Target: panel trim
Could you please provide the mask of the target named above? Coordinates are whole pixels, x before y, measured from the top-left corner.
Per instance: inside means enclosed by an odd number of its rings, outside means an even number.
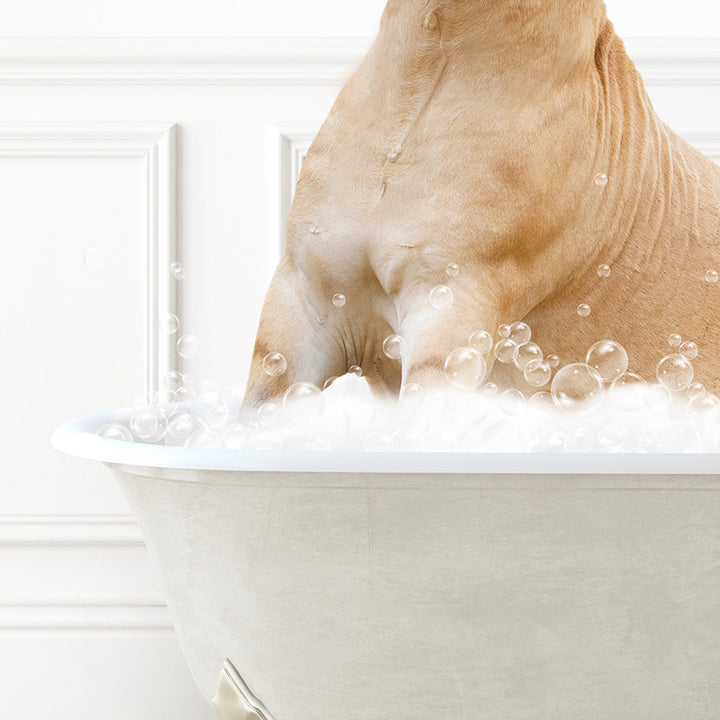
[[[134,518],[128,515],[23,515],[0,515],[0,547],[56,547],[60,546],[97,547],[144,547],[144,542],[139,528]]]
[[[170,279],[169,264],[178,254],[177,229],[177,126],[172,123],[59,123],[25,122],[21,123],[0,123],[0,157],[15,158],[140,158],[145,164],[145,267],[144,390],[146,394],[157,392],[165,399],[161,381],[169,371],[178,367],[174,340],[161,332],[162,320],[171,312],[178,314],[177,285]]]

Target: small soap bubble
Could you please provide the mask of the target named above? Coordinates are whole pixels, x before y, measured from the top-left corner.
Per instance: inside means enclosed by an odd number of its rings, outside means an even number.
[[[498,388],[497,384],[492,382],[487,382],[483,387],[483,391],[486,395],[491,396],[495,396],[498,392]]]
[[[195,392],[193,388],[185,385],[177,389],[176,393],[178,402],[186,402],[194,400],[195,396]]]
[[[184,384],[183,375],[182,373],[176,370],[172,370],[167,373],[164,379],[164,383],[165,387],[169,390],[176,391]]]
[[[206,415],[206,421],[210,429],[217,431],[222,429],[231,424],[234,418],[228,407],[224,404],[218,404],[209,409]]]
[[[703,392],[702,394],[694,397],[688,402],[687,409],[688,416],[692,418],[697,418],[708,417],[710,413],[713,413],[713,424],[717,424],[718,419],[717,414],[720,409],[720,399],[715,394]]]
[[[244,449],[248,446],[249,436],[246,426],[241,423],[236,422],[231,424],[225,429],[223,437],[224,437],[225,446],[229,449]]]
[[[549,366],[554,369],[558,367],[560,363],[560,359],[558,355],[554,354],[550,354],[546,359],[548,363]]]
[[[271,402],[266,402],[258,408],[256,415],[258,421],[262,427],[269,428],[276,424],[280,419],[282,410],[279,404]]]
[[[712,284],[717,284],[719,276],[717,271],[713,270],[708,270],[705,275],[706,282]]]
[[[224,447],[220,437],[215,433],[208,429],[201,428],[192,432],[185,441],[185,448],[204,449],[211,449]]]
[[[518,353],[518,346],[508,338],[501,340],[495,345],[494,353],[497,360],[504,364],[509,364],[513,363]]]
[[[119,423],[107,423],[98,428],[95,434],[105,439],[118,440],[129,442],[134,442],[133,433],[125,426]]]
[[[605,278],[609,277],[611,273],[611,269],[609,265],[605,264],[600,264],[597,269],[597,273],[599,277]]]
[[[689,360],[693,360],[697,357],[699,349],[696,343],[689,341],[685,341],[687,342],[683,342],[679,349],[681,355],[682,355]]]
[[[679,347],[682,343],[682,338],[679,334],[674,333],[669,336],[668,340],[668,344],[672,347]]]
[[[405,407],[411,410],[417,410],[423,403],[425,396],[425,392],[421,385],[414,383],[407,383],[402,389],[399,395],[399,402]]]
[[[586,317],[590,315],[591,309],[588,304],[583,303],[578,306],[577,310],[577,314],[582,317]]]
[[[528,407],[534,410],[542,411],[546,412],[554,409],[554,405],[551,393],[547,391],[537,391],[531,395],[528,401]]]
[[[599,187],[605,187],[608,182],[608,178],[607,174],[600,172],[595,175],[594,179],[594,183]]]
[[[178,339],[177,344],[177,351],[180,356],[187,359],[194,358],[197,354],[199,347],[200,340],[197,336],[190,334],[185,334]]]
[[[148,407],[137,411],[132,416],[130,422],[130,428],[135,436],[139,439],[148,442],[157,442],[162,438],[165,432],[165,421],[160,414]]]
[[[493,339],[490,333],[481,330],[473,333],[469,339],[469,346],[484,355],[490,353],[493,348]]]
[[[83,262],[88,268],[95,269],[101,268],[105,263],[105,256],[102,250],[94,247],[88,247],[83,254]]]
[[[183,280],[186,276],[186,271],[183,265],[179,261],[175,261],[170,264],[169,269],[172,276],[177,280]]]
[[[186,412],[179,412],[169,418],[167,426],[167,434],[168,438],[176,441],[185,440],[195,428],[194,420],[191,414]]]
[[[298,423],[306,423],[310,420],[316,418],[321,412],[323,405],[323,398],[320,389],[312,383],[304,382],[298,382],[290,386],[283,397],[282,406],[284,414],[292,421]]]
[[[587,353],[585,362],[589,366],[593,368],[601,378],[603,382],[610,383],[625,373],[628,368],[628,358],[627,353],[623,347],[618,343],[610,340],[603,340],[593,344]]]
[[[346,296],[341,293],[337,293],[332,297],[332,302],[334,306],[339,308],[344,306],[346,303]]]
[[[498,327],[497,332],[498,336],[504,338],[508,338],[510,334],[510,324],[503,324]]]
[[[519,346],[529,342],[531,338],[531,329],[525,322],[514,322],[510,327],[507,337]]]
[[[703,384],[698,382],[692,382],[685,391],[690,401],[698,397],[705,396],[706,390]]]
[[[541,349],[537,344],[530,342],[526,342],[519,346],[517,353],[514,359],[514,363],[518,369],[522,370],[532,361],[543,361],[543,354]],[[512,340],[512,336],[508,339]]]
[[[456,277],[459,272],[459,266],[455,263],[450,262],[446,267],[446,274],[450,277]]]
[[[478,351],[471,348],[463,347],[453,350],[447,357],[444,364],[444,374],[449,383],[458,389],[467,390],[474,390],[483,381],[486,370],[486,364],[483,357]]]
[[[454,294],[451,288],[445,285],[436,285],[430,292],[429,296],[430,304],[437,309],[444,309],[451,306],[454,300]]]
[[[694,372],[693,366],[687,358],[680,354],[671,354],[664,357],[658,364],[656,370],[656,375],[658,380],[665,388],[671,392],[677,392],[686,389],[693,380]]]
[[[384,353],[388,358],[398,360],[405,355],[407,343],[404,338],[399,335],[394,334],[389,336],[384,340],[382,348]]]
[[[180,324],[179,318],[173,313],[167,313],[163,320],[161,324],[161,328],[163,332],[169,335],[175,334],[178,331]]]
[[[613,404],[622,409],[627,410],[633,410],[643,406],[643,402],[644,390],[647,384],[641,376],[631,372],[625,372],[615,379],[611,384],[609,397]]]
[[[520,414],[523,410],[525,406],[525,397],[521,391],[513,388],[506,390],[500,395],[500,408],[505,414],[515,416]]]
[[[362,377],[363,375],[362,369],[359,365],[353,364],[355,365],[351,365],[348,369],[348,373],[354,375],[358,377]]]
[[[646,386],[643,396],[644,403],[648,409],[656,413],[661,413],[668,409],[672,401],[672,394],[664,385],[657,383]]]
[[[281,353],[275,352],[269,352],[264,358],[262,364],[263,369],[266,374],[272,377],[278,377],[285,373],[287,366],[287,360]]]
[[[552,370],[547,362],[540,359],[528,361],[523,369],[523,374],[525,379],[528,384],[534,387],[542,387],[548,383],[552,375]]]
[[[602,379],[594,369],[583,363],[574,363],[565,366],[558,371],[553,380],[551,390],[555,404],[561,410],[573,412],[586,412],[598,406],[602,400],[603,384]]]

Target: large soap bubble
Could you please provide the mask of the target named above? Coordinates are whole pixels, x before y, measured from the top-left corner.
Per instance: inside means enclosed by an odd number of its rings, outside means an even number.
[[[579,412],[586,412],[598,406],[602,400],[603,383],[601,378],[594,368],[582,363],[575,363],[564,366],[557,372],[551,386],[551,392],[556,406],[564,411]]]

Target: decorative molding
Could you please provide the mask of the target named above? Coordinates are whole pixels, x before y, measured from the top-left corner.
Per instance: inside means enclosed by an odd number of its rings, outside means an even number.
[[[60,546],[95,547],[144,547],[144,543],[138,524],[132,516],[118,515],[18,515],[0,516],[0,547],[56,547]]]
[[[0,84],[32,85],[36,84],[211,85],[321,85],[342,83],[362,58],[373,40],[369,38],[185,38],[169,39],[147,38],[1,38],[0,43]],[[636,63],[649,85],[691,85],[712,86],[720,84],[720,38],[628,38],[625,43],[629,54]]]
[[[159,380],[178,365],[173,340],[160,331],[162,320],[171,312],[177,312],[176,290],[167,268],[177,253],[176,143],[177,129],[173,123],[58,123],[25,122],[0,124],[0,157],[23,158],[140,158],[145,164],[146,231],[145,244],[145,392],[164,392]]]

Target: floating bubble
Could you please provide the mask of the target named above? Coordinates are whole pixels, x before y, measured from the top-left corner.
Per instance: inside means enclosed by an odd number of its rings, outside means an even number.
[[[559,356],[555,354],[550,354],[546,359],[548,363],[551,368],[556,368],[560,365],[560,360]]]
[[[191,388],[186,385],[177,389],[176,394],[179,402],[185,402],[194,400],[195,396],[195,391]]]
[[[504,364],[510,364],[514,362],[518,352],[518,346],[508,338],[501,340],[495,345],[494,353],[497,360]]]
[[[583,303],[578,306],[577,310],[577,314],[582,317],[586,317],[590,315],[591,309],[588,304]]]
[[[536,359],[528,362],[523,369],[523,374],[525,379],[528,384],[534,387],[542,387],[548,383],[552,375],[552,370],[547,362],[540,359]]]
[[[407,343],[404,338],[399,335],[394,334],[389,336],[384,340],[382,348],[384,353],[388,358],[398,360],[405,355]]]
[[[429,296],[430,304],[437,309],[444,309],[451,306],[454,300],[454,294],[451,288],[445,285],[436,285],[430,292]]]
[[[697,418],[705,416],[712,412],[715,416],[713,419],[716,424],[717,420],[717,414],[720,409],[720,399],[715,394],[703,392],[702,394],[694,397],[688,402],[687,409],[688,416],[692,418]]]
[[[206,420],[209,428],[216,431],[220,430],[231,424],[234,418],[228,407],[223,404],[218,404],[209,409],[206,415]]]
[[[246,426],[241,423],[231,423],[225,430],[223,434],[225,445],[228,449],[244,449],[248,446],[249,436]]]
[[[488,382],[483,387],[483,392],[487,395],[492,396],[497,395],[498,391],[498,387],[496,383]]]
[[[161,324],[161,328],[163,332],[169,335],[175,334],[178,331],[180,324],[179,318],[173,313],[167,313],[163,319]]]
[[[172,276],[177,280],[183,280],[186,276],[186,271],[183,265],[179,261],[175,261],[170,264],[169,269]]]
[[[478,351],[471,348],[463,347],[454,350],[448,355],[444,364],[444,374],[449,383],[455,387],[464,390],[474,390],[483,381],[486,370],[486,364],[484,358]]]
[[[530,361],[543,361],[543,354],[541,349],[537,344],[530,342],[526,342],[519,346],[514,359],[514,363],[518,369],[523,370]],[[512,340],[512,336],[507,339]]]
[[[525,406],[525,397],[521,391],[513,388],[506,390],[500,395],[500,408],[506,415],[519,415],[523,410]]]
[[[510,324],[503,324],[498,327],[497,332],[498,336],[504,338],[508,338],[510,334]]]
[[[664,357],[657,365],[656,374],[658,381],[671,392],[677,392],[686,389],[693,380],[694,372],[693,366],[687,358],[680,354],[671,354]]]
[[[257,409],[257,419],[261,426],[266,427],[270,427],[279,421],[282,411],[279,404],[271,402],[266,402]]]
[[[176,370],[172,370],[167,373],[164,379],[164,383],[165,387],[169,390],[176,391],[184,384],[183,375],[182,373]]]
[[[603,383],[601,378],[594,369],[585,364],[579,363],[574,363],[565,366],[557,372],[552,382],[551,391],[556,406],[561,410],[573,412],[586,412],[598,406],[602,400]]]
[[[133,434],[128,427],[119,423],[107,423],[96,429],[96,435],[106,439],[114,440],[118,440],[130,442],[134,441]]]
[[[600,264],[597,269],[597,273],[599,277],[605,278],[609,277],[611,273],[611,269],[609,265],[605,264]]]
[[[459,272],[459,266],[455,263],[450,262],[446,267],[446,274],[450,277],[456,277]]]
[[[94,247],[88,247],[83,254],[83,262],[88,268],[95,269],[101,268],[105,263],[105,256],[102,250]]]
[[[610,399],[617,407],[627,410],[633,410],[643,405],[643,400],[644,390],[647,384],[641,376],[631,372],[625,372],[616,378],[612,383],[610,387]]]
[[[717,271],[713,270],[708,270],[705,275],[705,281],[711,284],[717,284],[719,276]]]
[[[145,408],[139,410],[132,415],[130,422],[130,428],[132,432],[138,439],[149,442],[157,442],[162,438],[165,432],[166,424],[164,419],[161,415],[150,408]]]
[[[333,296],[332,301],[333,305],[338,308],[343,307],[346,303],[346,297],[343,293],[338,293]]]
[[[284,414],[292,421],[298,423],[305,423],[315,418],[320,414],[323,404],[323,399],[320,389],[311,383],[305,382],[298,382],[290,386],[283,397],[282,405]]]
[[[473,333],[469,339],[469,346],[483,355],[490,353],[493,348],[494,342],[491,334],[482,330]]]
[[[669,336],[668,340],[668,344],[672,347],[679,347],[682,343],[682,338],[679,334],[674,333]]]
[[[705,396],[706,390],[704,385],[698,382],[692,382],[688,387],[686,391],[687,396],[691,400],[697,397]]]
[[[412,410],[418,409],[423,403],[425,396],[425,392],[421,385],[414,383],[408,383],[403,386],[399,395],[399,402],[405,407]]]
[[[594,179],[594,183],[599,187],[605,187],[608,182],[608,178],[607,174],[600,172],[595,175]]]
[[[628,368],[628,358],[627,353],[623,347],[618,343],[610,340],[604,340],[594,343],[587,353],[585,363],[594,369],[604,382],[608,383],[612,382],[626,372]]]
[[[169,418],[167,425],[167,437],[172,440],[179,441],[183,440],[191,434],[195,428],[195,424],[192,415],[187,412],[179,412]]]
[[[182,335],[177,342],[177,351],[180,356],[187,359],[192,358],[196,356],[199,348],[200,341],[197,336],[190,334]]]
[[[531,334],[531,329],[525,322],[515,322],[510,326],[507,338],[513,341],[516,345],[521,346],[530,341],[532,333]]]
[[[362,377],[363,375],[362,369],[359,365],[353,364],[355,365],[351,365],[348,369],[348,373],[354,375],[358,377]]]
[[[681,355],[682,355],[689,360],[694,360],[697,356],[699,351],[698,347],[696,343],[690,341],[686,341],[681,345],[679,350]]]
[[[263,371],[268,375],[272,377],[278,377],[284,374],[287,368],[287,360],[280,352],[269,352],[264,358],[262,364]]]

